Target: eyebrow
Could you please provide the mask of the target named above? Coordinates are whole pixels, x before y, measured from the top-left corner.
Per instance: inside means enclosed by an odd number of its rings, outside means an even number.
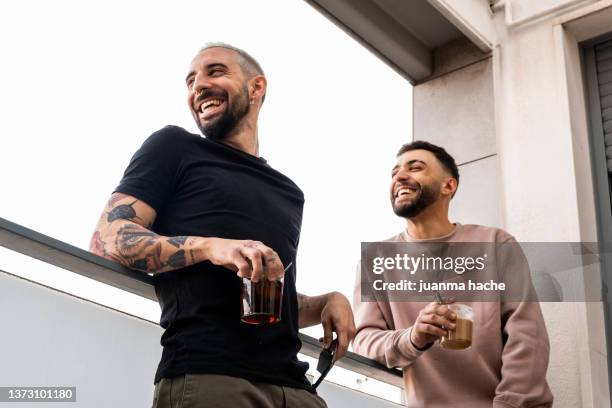
[[[425,166],[427,166],[427,162],[426,164],[424,161],[416,159],[413,159],[404,164],[404,165],[409,166],[416,163],[420,163],[424,165]],[[401,166],[397,165],[395,165],[392,169],[392,173]]]
[[[216,67],[225,69],[229,69],[228,68],[225,64],[221,63],[212,63],[206,66],[206,70],[209,70]],[[185,78],[185,82],[187,82],[194,74],[195,76],[195,70],[194,72],[193,70],[189,72]]]
[[[409,165],[409,166],[416,163],[420,163],[426,166],[427,166],[427,162],[426,164],[424,161],[416,159],[414,159],[409,161],[405,164],[408,165]]]

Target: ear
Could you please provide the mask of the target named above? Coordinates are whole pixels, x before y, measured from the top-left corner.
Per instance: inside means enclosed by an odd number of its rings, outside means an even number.
[[[448,196],[452,198],[453,194],[457,191],[458,183],[456,179],[452,177],[449,177],[443,182],[442,187],[441,193]]]
[[[257,75],[249,80],[249,99],[261,100],[265,94],[267,89],[267,82],[266,78],[262,75]]]

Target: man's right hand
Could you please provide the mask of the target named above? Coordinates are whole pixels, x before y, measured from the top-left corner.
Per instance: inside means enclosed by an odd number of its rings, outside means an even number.
[[[412,328],[410,339],[414,346],[419,349],[423,349],[438,339],[447,334],[447,329],[455,329],[456,313],[449,309],[447,304],[440,304],[437,302],[432,302],[420,311],[416,321]]]
[[[259,241],[245,240],[236,240],[217,238],[205,238],[205,257],[212,263],[216,265],[223,266],[236,272],[239,278],[249,278],[254,282],[259,281],[263,274],[263,264],[266,268],[265,274],[268,280],[272,281],[284,278],[284,266],[280,258],[276,252]]]

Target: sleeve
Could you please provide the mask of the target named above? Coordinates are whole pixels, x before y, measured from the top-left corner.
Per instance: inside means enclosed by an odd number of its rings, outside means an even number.
[[[360,265],[357,266],[357,274],[353,297],[353,306],[357,333],[353,341],[353,349],[357,353],[385,365],[390,368],[405,368],[412,364],[427,349],[419,350],[411,343],[410,334],[412,327],[405,329],[393,330],[386,321],[378,302],[374,301],[361,302],[361,290]]]
[[[520,407],[552,407],[553,397],[546,380],[550,349],[548,335],[540,306],[536,299],[530,276],[529,265],[520,246],[514,238],[508,238],[500,248],[498,257],[500,272],[513,287],[512,298],[504,300],[501,304],[501,314],[504,343],[502,358],[501,380],[497,387],[493,406],[497,408]],[[522,292],[524,301],[517,298],[518,292]]]
[[[168,126],[150,135],[137,152],[132,157],[119,184],[114,191],[131,195],[140,199],[152,207],[158,214],[172,189],[176,181],[180,160],[178,148],[178,139],[181,135],[180,128]]]

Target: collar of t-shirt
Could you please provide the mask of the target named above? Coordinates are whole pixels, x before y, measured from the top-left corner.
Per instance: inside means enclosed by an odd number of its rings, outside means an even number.
[[[438,237],[423,239],[416,239],[410,236],[408,232],[407,227],[401,234],[402,238],[407,242],[416,242],[439,241],[446,241],[452,239],[453,236],[457,234],[461,226],[459,222],[454,223],[455,226],[452,231],[442,236]]]
[[[214,140],[209,138],[205,138],[209,141],[243,156],[248,159],[256,161],[264,165],[269,166],[267,162],[263,157],[250,154],[242,150],[233,147],[220,141]]]

